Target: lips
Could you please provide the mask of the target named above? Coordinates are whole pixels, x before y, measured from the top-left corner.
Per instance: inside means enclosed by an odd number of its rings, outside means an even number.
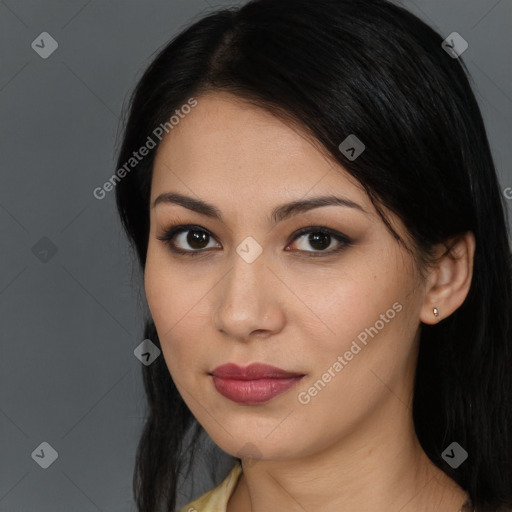
[[[254,363],[246,367],[241,367],[233,363],[229,363],[216,368],[210,373],[214,385],[217,391],[225,397],[237,403],[249,405],[260,404],[268,401],[291,388],[303,378],[304,374],[293,372],[289,372],[274,366],[260,363]]]
[[[300,373],[288,372],[275,366],[259,363],[254,363],[246,367],[241,367],[233,363],[230,363],[219,366],[212,371],[211,374],[218,377],[241,380],[253,380],[275,378],[286,378],[299,377],[305,375]]]

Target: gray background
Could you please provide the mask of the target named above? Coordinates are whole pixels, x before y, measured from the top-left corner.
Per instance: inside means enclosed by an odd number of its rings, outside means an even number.
[[[43,511],[135,511],[131,489],[135,451],[142,424],[144,397],[140,376],[141,364],[132,351],[142,342],[140,313],[141,287],[132,268],[132,257],[116,216],[113,191],[99,201],[91,193],[115,172],[115,149],[123,104],[155,52],[191,20],[228,2],[212,4],[203,0],[102,1],[96,0],[51,1],[1,0],[0,5],[0,113],[1,139],[0,208],[0,334],[1,338],[0,435],[0,512]],[[503,190],[511,185],[512,83],[511,47],[512,5],[510,0],[414,0],[401,3],[446,36],[456,30],[470,43],[463,57],[473,77],[475,92],[481,105]],[[209,475],[199,466],[202,477],[189,485],[180,505],[204,492],[224,477],[232,461],[206,439],[204,447],[212,449],[219,461],[217,475]],[[60,44],[50,58],[42,59],[30,45],[45,30]],[[31,457],[42,442],[47,442],[59,453],[56,461],[44,470]]]

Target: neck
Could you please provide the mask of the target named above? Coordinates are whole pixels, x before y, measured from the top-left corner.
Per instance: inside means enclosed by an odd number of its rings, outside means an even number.
[[[390,393],[390,402],[376,411],[365,422],[365,427],[359,425],[341,439],[310,455],[286,460],[259,460],[249,464],[243,463],[243,472],[228,504],[227,512],[265,512],[269,510],[310,511],[320,509],[325,512],[353,512],[387,510],[399,510],[405,512],[458,512],[466,498],[466,493],[442,471],[431,462],[423,451],[415,434],[410,409]],[[395,410],[390,414],[390,407]]]

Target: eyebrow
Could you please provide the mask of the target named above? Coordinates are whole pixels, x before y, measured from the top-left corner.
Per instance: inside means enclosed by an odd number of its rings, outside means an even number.
[[[317,208],[327,206],[340,206],[352,208],[360,211],[366,215],[370,215],[363,207],[348,198],[330,195],[295,201],[281,205],[273,209],[271,213],[270,220],[271,224],[276,224],[294,215],[308,211]],[[177,193],[163,193],[158,196],[153,203],[153,209],[159,204],[176,204],[198,213],[218,220],[224,222],[221,212],[214,206],[204,201]]]

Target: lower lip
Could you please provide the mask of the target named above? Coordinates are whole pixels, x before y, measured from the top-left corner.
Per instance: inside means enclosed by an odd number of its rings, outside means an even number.
[[[258,404],[266,402],[291,388],[303,378],[302,376],[287,378],[268,378],[253,380],[243,380],[224,378],[212,376],[214,386],[218,392],[227,398],[237,403],[244,404]]]

